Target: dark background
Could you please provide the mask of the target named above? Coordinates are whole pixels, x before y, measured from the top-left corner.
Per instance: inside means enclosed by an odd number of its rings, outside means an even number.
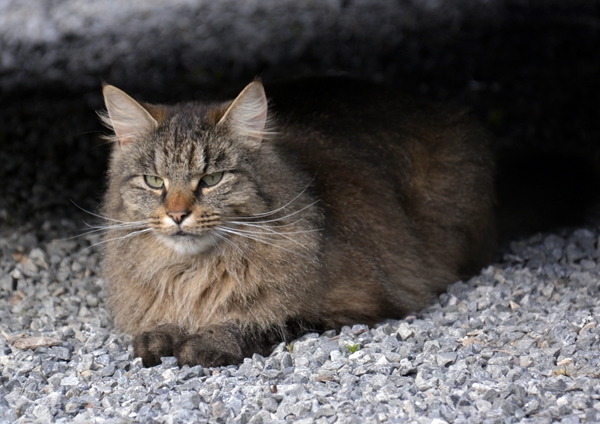
[[[18,13],[28,3],[13,1],[8,9],[18,20],[13,28],[5,21],[0,35],[0,226],[5,232],[17,225],[50,226],[62,219],[80,221],[83,214],[73,203],[93,211],[103,191],[108,147],[100,137],[104,132],[94,112],[102,107],[101,80],[117,85],[142,101],[171,102],[234,93],[257,75],[266,81],[308,75],[347,75],[384,84],[407,93],[472,109],[475,116],[493,133],[500,171],[500,199],[504,204],[528,199],[545,206],[560,204],[559,214],[577,215],[595,200],[600,157],[600,1],[387,1],[273,2],[268,0],[252,2],[224,1],[201,5],[191,1],[154,1],[142,11],[114,12],[112,19],[99,12],[73,22],[87,2],[47,2],[41,19],[48,28],[34,37],[15,28],[29,28]],[[533,196],[529,187],[543,182]],[[506,191],[520,196],[505,196]]]

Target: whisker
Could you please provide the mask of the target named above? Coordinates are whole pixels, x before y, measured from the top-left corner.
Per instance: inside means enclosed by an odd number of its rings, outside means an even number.
[[[297,231],[279,232],[274,229],[264,226],[266,227],[257,227],[267,232],[260,232],[245,230],[237,228],[234,230],[246,234],[248,234],[256,237],[261,236],[282,237],[296,244],[305,250],[310,251],[310,248],[302,244],[297,240],[288,236],[290,235],[312,233],[310,232],[321,231],[318,229]]]
[[[254,265],[255,265],[253,262],[239,246],[225,236],[221,234],[217,233],[219,232],[211,229],[211,234],[215,235],[216,236],[222,240],[226,242],[235,248],[241,253],[244,258]]]
[[[146,221],[141,221],[137,222],[124,223],[111,225],[88,225],[89,228],[91,228],[90,232],[100,231],[113,230],[130,229],[141,228],[145,227],[148,222]]]
[[[220,227],[220,230],[228,233],[236,235],[268,245],[279,249],[299,256],[309,260],[313,259],[308,256],[304,255],[296,251],[282,247],[282,246],[269,242],[257,236],[252,236],[248,234],[241,233],[235,230],[228,228],[224,227]],[[298,242],[297,244],[301,246]]]
[[[263,225],[261,221],[255,222],[249,222],[230,220],[232,221],[225,221],[226,223],[257,228],[270,228],[274,230],[277,229],[292,226],[304,220],[304,218],[302,217],[290,223],[285,224]]]
[[[145,227],[147,223],[146,219],[141,221],[127,222],[111,225],[92,225],[85,222],[84,223],[87,227],[92,229],[71,237],[60,239],[62,241],[70,240],[92,234],[109,230],[134,230],[146,228]]]
[[[312,179],[311,182],[297,195],[294,198],[284,205],[276,209],[269,212],[266,212],[253,215],[252,218],[257,218],[271,215],[280,211],[284,209],[290,205],[294,202],[303,194],[304,194],[312,182]]]
[[[279,221],[284,220],[297,214],[313,206],[319,202],[318,200],[314,202],[309,204],[304,207],[289,214],[281,217],[272,219],[260,221],[254,221],[253,223],[261,224],[275,222]],[[251,219],[253,218],[247,217],[235,217],[235,219]]]
[[[225,220],[225,222],[234,224],[239,225],[241,225],[253,227],[261,227],[263,226],[262,221],[250,222],[243,221],[229,220]],[[295,225],[296,224],[305,219],[302,217],[292,222],[284,224],[277,224],[271,225],[268,227],[275,228],[281,228]]]
[[[121,240],[135,236],[154,230],[151,228],[146,228],[148,229],[144,229],[132,232],[120,237],[110,238],[112,239],[103,240],[97,243],[95,243],[84,249],[80,252],[83,252],[96,246],[109,242],[117,240]]]
[[[236,231],[239,231],[244,233],[260,235],[288,235],[303,234],[317,232],[322,231],[322,229],[299,230],[297,231],[278,231],[274,228],[266,226],[260,226],[256,225],[255,228],[266,231],[266,233],[262,232],[263,233],[258,233],[255,231],[242,229],[240,228],[235,228]]]
[[[104,220],[123,223],[140,223],[145,222],[148,220],[132,221],[125,221],[111,218],[103,216],[87,210],[82,207],[78,205],[72,200],[71,201],[76,207],[85,212],[93,216]]]
[[[312,179],[302,191],[291,200],[289,202],[278,208],[270,211],[256,214],[255,215],[238,217],[240,219],[253,219],[270,216],[286,208],[298,199],[301,195],[305,193],[308,188],[312,183],[314,179]]]
[[[112,219],[107,217],[103,217],[99,216],[100,218],[104,220],[116,222],[116,224],[105,224],[108,225],[120,225],[141,224],[145,224],[150,222],[150,219],[146,219],[134,221],[127,221]],[[98,225],[94,224],[89,224],[84,221],[83,221],[87,226],[92,227],[97,227],[103,225],[101,224]]]
[[[93,229],[71,237],[63,238],[57,240],[61,241],[66,241],[75,239],[89,235],[104,232],[111,229],[118,230],[125,230],[130,229],[128,230],[144,229],[144,226],[137,224],[136,225],[128,226],[123,225],[123,226],[116,225],[114,226],[92,227]]]

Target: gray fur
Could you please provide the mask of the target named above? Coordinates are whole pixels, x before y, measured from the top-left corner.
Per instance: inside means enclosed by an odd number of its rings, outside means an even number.
[[[128,120],[136,135],[119,138],[113,149],[103,215],[115,226],[106,233],[104,268],[117,327],[136,336],[135,351],[150,366],[164,353],[176,355],[181,363],[211,365],[238,362],[254,352],[267,353],[273,344],[309,329],[335,328],[360,322],[372,324],[385,318],[397,318],[426,306],[432,296],[460,278],[475,271],[490,259],[495,244],[492,183],[493,165],[486,135],[462,113],[452,113],[396,96],[377,87],[336,79],[307,81],[273,87],[274,100],[266,116],[267,100],[260,82],[251,83],[233,102],[180,104],[172,107],[130,104],[125,109],[133,112],[123,119],[111,106],[113,94],[127,100],[113,87],[104,90],[110,119]],[[144,174],[159,177],[166,182],[163,190],[151,189],[144,181]],[[203,176],[223,172],[222,182],[210,187],[202,186]],[[184,219],[173,223],[173,214]],[[146,114],[157,122],[155,129]],[[164,328],[179,329],[165,333]]]

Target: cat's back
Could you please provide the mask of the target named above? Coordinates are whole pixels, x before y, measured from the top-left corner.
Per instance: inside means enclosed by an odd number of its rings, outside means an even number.
[[[449,166],[454,161],[473,160],[492,170],[493,164],[487,135],[465,112],[444,107],[410,97],[378,85],[345,78],[314,78],[266,86],[270,109],[274,113],[283,147],[293,149],[295,155],[308,157],[309,166],[322,167],[332,161],[340,167],[347,166],[365,172],[371,169],[386,177],[404,179],[412,172],[424,167],[430,170],[438,165]]]
[[[491,258],[494,247],[493,192],[493,162],[486,133],[463,112],[450,110],[412,99],[376,85],[346,79],[326,78],[300,81],[266,88],[271,108],[275,113],[279,142],[283,153],[309,173],[329,224],[326,232],[331,258],[337,255],[352,256],[365,263],[355,271],[359,274],[366,268],[379,264],[381,280],[420,285],[424,293],[439,290],[452,281],[477,270]],[[345,275],[349,272],[347,262],[340,260],[339,275]],[[386,294],[393,298],[396,291],[392,286]],[[396,306],[404,301],[395,299]]]

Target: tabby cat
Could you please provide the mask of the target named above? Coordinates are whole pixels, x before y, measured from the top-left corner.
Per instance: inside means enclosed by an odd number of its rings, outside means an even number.
[[[311,330],[335,329],[356,323],[373,324],[387,318],[400,318],[425,306],[449,284],[477,271],[492,258],[495,244],[493,162],[485,132],[461,112],[452,112],[402,97],[372,85],[344,79],[312,79],[268,87],[269,102],[261,81],[250,82],[233,101],[183,103],[170,106],[141,104],[112,85],[102,88],[107,109],[104,120],[114,131],[107,190],[101,211],[107,222],[103,270],[109,289],[109,301],[117,328],[134,336],[134,351],[148,367],[159,363],[162,356],[176,356],[180,364],[215,366],[239,363],[256,352],[267,356],[276,344]]]

